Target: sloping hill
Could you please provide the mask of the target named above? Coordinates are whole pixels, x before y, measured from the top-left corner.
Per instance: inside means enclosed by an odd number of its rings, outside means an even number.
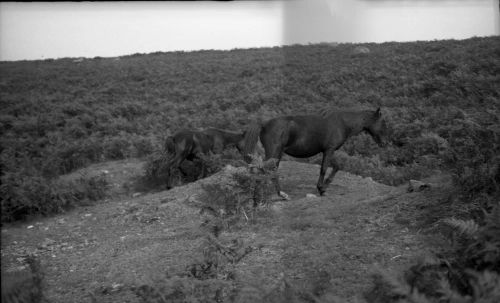
[[[363,301],[363,294],[370,286],[369,272],[375,263],[385,267],[405,267],[415,257],[432,248],[417,228],[419,223],[415,221],[424,204],[428,207],[439,197],[440,189],[416,193],[406,193],[405,187],[390,187],[340,170],[325,197],[305,197],[309,193],[316,193],[315,187],[319,166],[294,162],[282,162],[279,170],[284,190],[292,197],[291,201],[273,201],[269,207],[258,210],[254,221],[241,220],[239,224],[224,229],[212,245],[221,245],[220,250],[237,243],[246,250],[234,264],[219,265],[217,275],[203,278],[193,276],[193,265],[200,266],[207,256],[210,238],[202,224],[206,215],[201,213],[196,201],[203,190],[203,184],[225,184],[231,181],[231,174],[246,168],[229,168],[208,178],[167,191],[123,197],[110,202],[75,210],[65,214],[32,222],[2,227],[2,271],[19,271],[24,261],[22,255],[33,252],[40,257],[45,277],[45,293],[51,302],[86,302],[93,298],[99,302],[141,302],[138,295],[151,296],[156,293],[167,296],[201,295],[180,286],[188,284],[205,296],[224,298],[231,296],[241,302],[270,300],[292,296],[305,302],[307,295],[324,298],[334,295],[352,302]],[[94,166],[93,172],[107,170],[111,183],[127,182],[125,175],[134,175],[134,170],[140,170],[139,162],[130,163],[120,161]]]

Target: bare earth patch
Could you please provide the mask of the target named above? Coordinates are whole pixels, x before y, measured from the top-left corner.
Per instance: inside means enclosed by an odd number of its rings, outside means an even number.
[[[268,209],[262,211],[254,223],[247,223],[242,227],[223,231],[219,238],[223,240],[240,239],[255,249],[234,265],[236,285],[261,293],[270,292],[285,281],[295,289],[307,291],[319,296],[330,293],[349,302],[364,302],[363,294],[370,286],[370,272],[377,263],[380,267],[402,268],[413,262],[415,258],[436,248],[436,236],[424,232],[413,219],[422,211],[416,206],[441,199],[440,187],[421,192],[406,193],[406,186],[396,188],[378,183],[372,180],[340,171],[323,197],[317,196],[315,186],[320,166],[288,161],[280,163],[280,173],[283,190],[290,195],[291,201],[274,201]],[[150,283],[168,275],[183,272],[201,253],[199,249],[203,236],[200,226],[202,219],[199,209],[188,201],[201,192],[201,183],[227,182],[232,171],[245,169],[239,168],[221,172],[208,178],[167,191],[132,196],[122,186],[141,173],[142,164],[138,159],[97,165],[88,170],[89,174],[105,171],[112,185],[111,194],[118,197],[106,203],[74,210],[65,214],[21,224],[2,226],[2,272],[23,270],[23,254],[32,253],[39,255],[45,276],[45,293],[50,302],[90,302],[92,297],[99,302],[142,302],[130,289],[132,286]]]

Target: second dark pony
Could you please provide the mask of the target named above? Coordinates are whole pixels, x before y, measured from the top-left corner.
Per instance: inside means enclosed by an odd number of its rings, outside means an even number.
[[[172,136],[166,139],[165,148],[172,157],[168,163],[168,169],[167,188],[172,188],[171,178],[171,170],[179,168],[181,164],[184,160],[188,160],[192,161],[196,159],[200,159],[202,164],[201,172],[199,177],[205,177],[207,172],[204,157],[212,153],[216,154],[220,153],[225,149],[231,147],[236,147],[241,154],[245,148],[245,132],[235,132],[212,128],[200,131],[188,130],[182,130],[176,133]]]

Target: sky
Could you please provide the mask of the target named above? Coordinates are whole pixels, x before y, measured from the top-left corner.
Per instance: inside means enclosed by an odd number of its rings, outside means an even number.
[[[50,2],[42,3],[0,2],[0,61],[15,60],[28,60],[69,57],[111,57],[137,53],[147,53],[161,51],[243,48],[277,46],[297,43],[338,42],[373,42],[448,39],[463,39],[475,36],[500,35],[498,0],[291,0],[287,1],[258,1],[134,2]]]

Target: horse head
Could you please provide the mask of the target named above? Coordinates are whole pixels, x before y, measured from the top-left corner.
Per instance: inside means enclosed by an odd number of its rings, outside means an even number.
[[[388,140],[387,142],[388,128],[386,122],[382,114],[380,106],[376,111],[372,113],[372,118],[371,116],[370,123],[364,128],[372,137],[377,144],[381,147],[387,146]]]

